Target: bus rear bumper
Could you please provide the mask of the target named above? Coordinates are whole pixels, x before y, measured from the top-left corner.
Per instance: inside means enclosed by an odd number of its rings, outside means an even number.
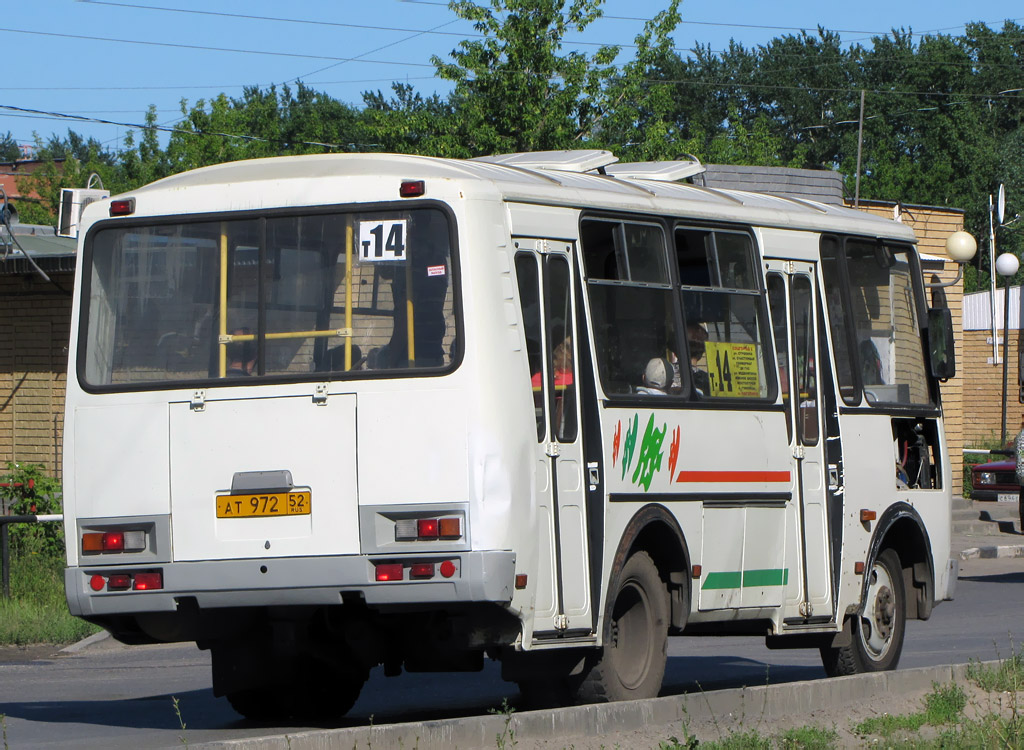
[[[402,557],[403,578],[399,580],[377,581],[376,565],[396,561],[359,555],[292,558],[273,558],[164,563],[138,566],[122,565],[75,566],[65,570],[65,584],[69,608],[72,615],[87,617],[176,611],[184,600],[201,610],[237,607],[317,606],[341,604],[343,595],[356,594],[369,606],[410,605],[485,602],[508,604],[512,599],[515,577],[515,554],[510,551],[478,551],[441,555]],[[136,576],[141,573],[160,573],[161,589],[135,590]],[[433,577],[410,578],[410,563],[434,563]],[[124,575],[129,576],[128,589],[117,590],[125,585]]]

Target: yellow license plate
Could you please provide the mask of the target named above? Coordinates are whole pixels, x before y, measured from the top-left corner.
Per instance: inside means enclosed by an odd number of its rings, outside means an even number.
[[[311,513],[311,490],[267,493],[255,493],[240,495],[223,495],[216,498],[217,518],[277,517],[275,516],[307,515]]]

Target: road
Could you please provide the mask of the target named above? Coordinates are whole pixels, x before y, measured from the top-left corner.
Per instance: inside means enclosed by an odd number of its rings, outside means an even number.
[[[124,647],[108,642],[77,655],[61,657],[48,652],[6,653],[0,662],[0,714],[5,714],[5,748],[100,748],[116,750],[143,747],[179,747],[188,743],[293,732],[302,728],[262,726],[241,720],[224,701],[211,695],[208,655],[191,645]],[[910,621],[900,668],[956,663],[1007,655],[1024,640],[1024,560],[974,560],[963,563],[956,601],[938,606],[929,622]],[[501,681],[498,664],[488,664],[481,673],[449,675],[408,674],[386,679],[377,669],[348,717],[334,726],[340,726],[478,715],[519,697],[514,685]],[[815,651],[767,651],[761,637],[720,638],[671,638],[663,694],[749,685],[821,678],[824,674]],[[172,698],[177,698],[182,718],[177,716]]]

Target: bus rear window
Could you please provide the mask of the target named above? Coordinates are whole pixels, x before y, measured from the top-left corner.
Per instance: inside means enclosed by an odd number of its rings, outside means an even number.
[[[159,383],[226,382],[248,377],[324,378],[324,373],[354,375],[369,370],[423,370],[451,366],[456,323],[453,295],[451,239],[447,217],[436,208],[366,213],[328,213],[102,228],[87,243],[80,374],[86,385],[102,387]]]

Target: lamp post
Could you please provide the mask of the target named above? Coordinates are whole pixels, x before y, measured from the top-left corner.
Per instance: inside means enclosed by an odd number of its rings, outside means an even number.
[[[1004,284],[1004,319],[1002,388],[1001,433],[1000,446],[1004,445],[1006,441],[1006,429],[1008,362],[1009,297],[1010,281],[1019,268],[1019,260],[1013,253],[1003,253],[996,260],[996,272],[1005,279]]]

